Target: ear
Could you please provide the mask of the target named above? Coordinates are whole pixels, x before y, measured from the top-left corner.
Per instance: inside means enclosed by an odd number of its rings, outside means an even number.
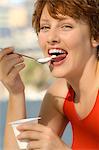
[[[99,46],[99,40],[96,39],[96,41],[93,37],[91,40],[93,48],[95,48]]]

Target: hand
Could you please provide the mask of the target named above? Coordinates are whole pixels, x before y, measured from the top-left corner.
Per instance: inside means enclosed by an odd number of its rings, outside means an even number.
[[[17,129],[21,131],[20,136],[19,134],[17,138],[20,140],[27,140],[29,141],[28,148],[29,150],[33,150],[37,149],[42,150],[69,150],[69,149],[61,140],[50,128],[40,124],[32,123],[28,123],[17,127]]]
[[[23,58],[16,54],[14,54],[14,49],[12,48],[6,48],[1,51],[0,52],[0,81],[4,84],[7,89],[8,89],[9,93],[16,94],[20,93],[24,90],[24,86],[19,74],[19,73],[25,66],[23,62],[24,61]]]

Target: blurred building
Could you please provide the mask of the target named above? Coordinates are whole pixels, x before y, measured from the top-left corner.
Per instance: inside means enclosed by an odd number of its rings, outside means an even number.
[[[32,27],[32,20],[33,6],[35,1],[33,0],[0,0],[0,47],[12,46],[25,49],[28,48],[37,48],[38,50],[37,38]]]

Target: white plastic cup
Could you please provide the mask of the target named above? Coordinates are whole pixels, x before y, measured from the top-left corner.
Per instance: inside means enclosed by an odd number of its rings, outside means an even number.
[[[12,128],[13,128],[14,134],[16,138],[16,140],[18,144],[19,148],[23,150],[23,149],[26,150],[27,149],[28,141],[24,140],[26,141],[19,141],[17,138],[17,137],[20,133],[19,129],[18,131],[16,127],[19,127],[17,126],[21,125],[25,123],[28,123],[33,122],[34,123],[38,123],[38,120],[42,118],[38,117],[37,118],[33,118],[23,119],[12,122],[8,123],[11,124]]]

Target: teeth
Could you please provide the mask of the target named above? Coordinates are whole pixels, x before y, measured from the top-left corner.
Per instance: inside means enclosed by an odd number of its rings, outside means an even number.
[[[52,53],[56,54],[54,53],[58,54],[62,54],[66,53],[62,50],[54,49],[50,49],[49,52],[49,54],[54,54]]]

